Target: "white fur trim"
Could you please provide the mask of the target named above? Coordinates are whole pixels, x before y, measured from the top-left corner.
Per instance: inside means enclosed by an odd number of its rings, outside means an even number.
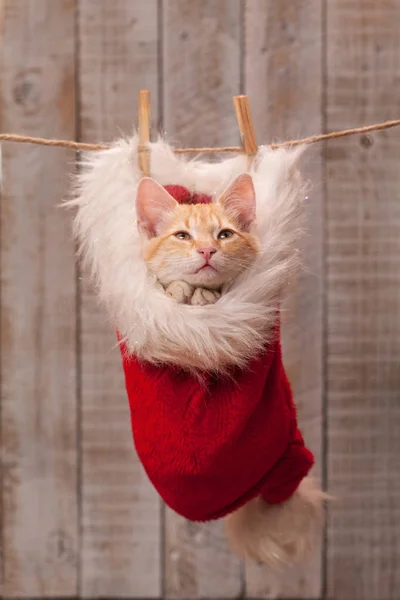
[[[192,369],[223,370],[232,365],[242,366],[269,342],[276,322],[276,312],[286,286],[299,267],[298,243],[301,230],[300,220],[304,195],[303,181],[295,166],[302,148],[273,150],[261,146],[251,169],[257,200],[257,227],[262,246],[261,253],[252,267],[241,275],[215,304],[202,307],[179,304],[158,290],[141,257],[141,240],[136,226],[135,203],[136,192],[141,176],[138,166],[136,135],[129,139],[116,141],[110,149],[84,156],[82,171],[77,175],[75,199],[67,204],[77,207],[75,229],[85,263],[89,266],[101,299],[106,305],[112,320],[127,343],[129,350],[140,358],[154,363],[175,364]],[[246,157],[242,155],[217,163],[200,160],[188,160],[175,154],[163,140],[151,144],[151,176],[162,184],[177,184],[218,197],[235,176],[246,171]]]

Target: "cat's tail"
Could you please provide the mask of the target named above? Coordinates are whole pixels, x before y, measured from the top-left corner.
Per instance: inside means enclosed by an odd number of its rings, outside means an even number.
[[[306,477],[302,481],[294,494],[287,500],[279,504],[269,504],[261,497],[254,499],[226,518],[228,534],[233,550],[242,557],[249,558],[276,567],[297,563],[309,557],[315,549],[321,537],[323,524],[324,501],[331,498],[317,486],[312,477]]]

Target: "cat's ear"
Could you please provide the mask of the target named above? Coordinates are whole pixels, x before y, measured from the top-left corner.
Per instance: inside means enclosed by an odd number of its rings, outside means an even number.
[[[148,237],[153,237],[158,234],[163,223],[171,212],[175,209],[178,204],[174,198],[159,184],[151,178],[145,177],[140,181],[137,192],[136,199],[136,211],[139,231],[144,233]]]
[[[229,186],[222,195],[219,200],[224,209],[229,214],[237,221],[242,230],[249,231],[256,218],[256,199],[254,187],[252,179],[249,174],[242,174],[237,177]]]

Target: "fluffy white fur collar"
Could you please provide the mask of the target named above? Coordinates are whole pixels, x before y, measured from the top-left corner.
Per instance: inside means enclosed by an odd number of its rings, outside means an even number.
[[[75,229],[84,261],[89,266],[101,300],[105,303],[112,319],[131,352],[141,359],[157,363],[180,365],[185,368],[223,371],[233,365],[243,366],[271,341],[277,317],[277,311],[287,285],[299,267],[299,242],[305,185],[295,166],[302,150],[260,148],[250,172],[253,178],[257,199],[257,226],[262,245],[261,253],[252,268],[240,276],[215,305],[201,307],[178,304],[158,290],[141,257],[141,244],[136,225],[135,204],[136,190],[141,177],[137,156],[137,135],[129,139],[117,141],[110,149],[85,156],[82,170],[76,177],[76,196],[69,204],[76,206]],[[188,160],[175,154],[163,140],[151,144],[151,176],[162,184],[177,184],[218,197],[235,176],[247,170],[247,158],[243,155],[217,163],[200,160]]]

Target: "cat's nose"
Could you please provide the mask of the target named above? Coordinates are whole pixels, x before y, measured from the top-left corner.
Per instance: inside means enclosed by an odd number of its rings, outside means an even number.
[[[203,256],[205,260],[209,261],[208,260],[212,257],[211,256],[216,253],[216,249],[213,247],[202,247],[197,249],[197,252]]]

